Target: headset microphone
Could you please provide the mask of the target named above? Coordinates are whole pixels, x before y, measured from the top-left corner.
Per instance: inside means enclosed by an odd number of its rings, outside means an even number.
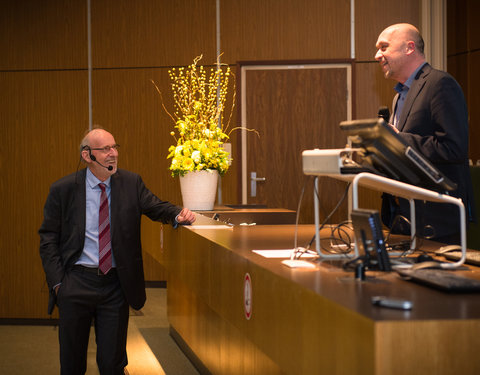
[[[101,166],[105,168],[109,171],[112,171],[113,169],[113,167],[111,165],[107,166],[104,165],[97,161],[95,157],[91,158],[92,160]]]
[[[110,171],[114,170],[113,169],[112,165],[106,166],[97,161],[95,156],[93,154],[92,156],[91,150],[92,149],[88,148],[89,154],[90,159],[98,164],[103,167]]]
[[[98,164],[105,168],[109,171],[112,171],[113,169],[113,168],[110,164],[108,167],[101,164],[97,161]]]

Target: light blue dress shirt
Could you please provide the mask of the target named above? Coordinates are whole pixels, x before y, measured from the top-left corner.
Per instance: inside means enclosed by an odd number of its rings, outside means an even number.
[[[95,177],[91,171],[87,167],[86,180],[86,215],[85,238],[84,248],[82,253],[76,264],[88,267],[98,267],[99,261],[98,228],[100,199],[101,191],[99,185],[102,181]],[[111,213],[111,180],[109,177],[104,183],[106,187],[105,191],[108,197],[109,209]],[[112,267],[116,266],[112,250]],[[110,212],[109,215],[111,217]]]

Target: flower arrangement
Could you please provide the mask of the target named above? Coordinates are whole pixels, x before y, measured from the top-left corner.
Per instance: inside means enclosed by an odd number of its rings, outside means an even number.
[[[169,113],[162,102],[164,109],[174,122],[176,131],[169,133],[175,138],[175,144],[169,147],[167,159],[172,159],[169,169],[173,176],[182,176],[191,171],[208,170],[217,170],[220,175],[224,175],[228,169],[230,164],[229,153],[223,149],[224,142],[228,140],[229,136],[226,132],[232,115],[235,99],[233,101],[228,124],[223,127],[223,120],[229,80],[233,75],[229,66],[217,63],[216,68],[211,68],[209,76],[203,66],[197,66],[202,56],[194,58],[193,63],[186,68],[182,67],[177,69],[172,68],[169,72],[175,107],[175,111],[173,115]]]

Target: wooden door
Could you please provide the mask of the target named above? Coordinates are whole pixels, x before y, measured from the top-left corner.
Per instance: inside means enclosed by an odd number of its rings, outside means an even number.
[[[296,210],[303,186],[306,184],[301,211],[301,223],[313,223],[313,179],[303,174],[301,154],[303,150],[317,148],[345,148],[346,136],[339,130],[339,122],[351,118],[351,64],[320,64],[318,65],[284,66],[243,66],[241,87],[242,109],[242,127],[257,129],[261,137],[245,132],[242,137],[242,204],[263,204],[273,208],[277,207]],[[321,219],[330,212],[340,199],[345,189],[345,183],[326,178],[321,178],[319,188]],[[332,218],[335,223],[347,218],[347,203],[345,202],[339,213]],[[261,180],[252,185],[252,172]]]

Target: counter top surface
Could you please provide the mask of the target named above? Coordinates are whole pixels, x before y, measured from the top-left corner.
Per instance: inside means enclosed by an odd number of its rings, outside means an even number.
[[[292,268],[285,266],[280,258],[265,258],[252,250],[293,249],[296,232],[298,246],[304,246],[310,242],[315,233],[313,225],[271,225],[235,226],[228,228],[224,226],[220,229],[201,229],[202,225],[223,224],[198,214],[195,226],[187,229],[246,259],[254,264],[295,283],[323,297],[376,321],[386,320],[461,319],[480,319],[480,293],[449,293],[404,280],[395,272],[367,271],[365,281],[355,279],[354,272],[344,270],[343,265],[351,259],[339,260],[323,260],[307,259],[316,266],[312,268]],[[372,305],[371,297],[380,295],[411,300],[415,306],[410,311],[396,310]],[[480,280],[480,268],[468,265],[463,270],[449,271]],[[438,244],[426,241],[421,250],[431,252],[438,248]],[[329,230],[323,230],[320,236],[327,235]]]

